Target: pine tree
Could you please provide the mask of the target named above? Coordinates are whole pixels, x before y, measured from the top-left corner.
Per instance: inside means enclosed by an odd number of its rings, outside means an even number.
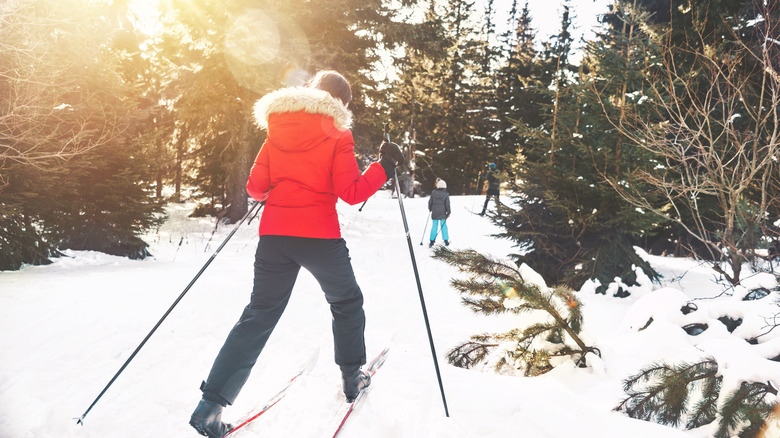
[[[396,142],[403,147],[407,160],[407,168],[401,168],[401,172],[408,169],[409,175],[409,182],[421,184],[423,191],[431,191],[437,176],[431,165],[435,146],[432,140],[432,132],[438,132],[441,85],[442,78],[445,72],[443,61],[447,59],[446,50],[449,46],[442,17],[435,9],[435,2],[430,2],[420,23],[397,23],[382,34],[386,44],[396,48],[402,53],[393,59],[393,65],[399,76],[399,80],[388,84],[379,102],[381,106],[383,119],[390,122],[391,132],[400,137]],[[402,191],[408,193],[410,187],[402,186]]]
[[[187,1],[173,0],[165,4],[168,19],[171,23],[164,43],[167,57],[180,66],[181,73],[169,89],[178,124],[186,126],[190,142],[195,145],[186,164],[196,175],[195,182],[208,181],[208,185],[198,187],[206,200],[219,202],[220,214],[230,221],[238,220],[247,210],[245,184],[252,161],[264,140],[264,133],[253,127],[251,107],[261,95],[285,86],[300,85],[318,70],[333,69],[342,73],[351,82],[353,98],[350,108],[354,115],[353,132],[358,153],[374,155],[381,140],[381,118],[367,103],[381,101],[376,81],[370,73],[379,58],[380,39],[385,35],[391,40],[395,34],[390,28],[390,11],[378,0],[357,3],[344,0],[297,0],[288,2],[235,0],[230,2],[204,1],[194,5]],[[203,156],[216,158],[223,168],[194,159]],[[213,183],[223,177],[223,184]],[[391,47],[396,43],[389,41],[387,45]]]
[[[647,80],[657,69],[662,51],[657,39],[665,30],[654,22],[658,12],[650,14],[635,0],[622,0],[614,3],[603,19],[605,28],[594,41],[588,42],[586,62],[588,69],[588,91],[585,95],[585,105],[602,114],[595,121],[594,137],[588,146],[588,152],[593,158],[594,166],[603,180],[619,192],[627,187],[636,192],[642,192],[652,203],[663,205],[661,197],[652,186],[646,184],[636,175],[656,166],[663,166],[662,158],[636,146],[614,125],[621,126],[627,123],[628,114],[639,114],[649,120],[660,121],[652,118],[648,100],[651,87]],[[634,215],[637,230],[641,233],[637,242],[651,253],[677,253],[674,240],[671,236],[675,227],[669,221],[643,210],[636,211],[630,204],[622,202],[625,214],[638,213],[642,216]]]
[[[148,244],[139,237],[142,233],[160,223],[160,205],[154,201],[153,174],[147,172],[153,162],[150,155],[143,155],[139,149],[137,157],[129,156],[132,150],[128,146],[136,142],[129,141],[125,144],[118,142],[97,149],[92,153],[78,157],[68,162],[66,168],[68,179],[60,184],[59,191],[61,198],[50,207],[49,211],[39,213],[46,224],[47,234],[62,248],[78,250],[92,250],[140,260],[148,255]]]
[[[29,183],[39,174],[57,169],[62,160],[87,151],[81,148],[89,145],[88,141],[79,141],[84,131],[76,128],[83,114],[74,115],[64,100],[79,86],[63,77],[67,58],[78,59],[79,54],[73,50],[80,42],[76,36],[55,38],[56,29],[50,17],[57,16],[57,9],[34,3],[7,2],[0,5],[0,105],[0,180],[0,270],[15,270],[25,263],[46,264],[50,262],[49,257],[59,255],[55,243],[47,241],[41,230],[40,221],[31,207],[36,203],[44,204],[51,200],[50,190],[55,189],[48,178],[44,187]],[[81,23],[64,20],[60,25],[78,27]],[[62,115],[75,124],[65,122],[55,123]]]
[[[161,118],[162,108],[154,98],[138,94],[139,82],[137,78],[143,76],[147,66],[138,51],[138,40],[130,29],[118,38],[113,34],[111,46],[96,50],[87,67],[73,73],[85,84],[82,90],[69,96],[75,110],[83,110],[91,113],[104,112],[115,118],[116,134],[102,145],[63,163],[62,180],[58,181],[58,198],[37,214],[43,220],[49,239],[58,242],[58,247],[78,250],[92,250],[138,259],[146,257],[148,244],[141,239],[140,235],[160,222],[161,206],[155,198],[155,184],[159,173],[156,162],[165,162],[154,141],[149,145],[145,134],[159,130],[154,121]],[[116,15],[115,24],[125,22],[128,11],[117,4],[113,11]]]
[[[496,134],[496,141],[498,145],[498,151],[491,161],[496,162],[500,169],[511,169],[511,164],[517,161],[517,154],[526,148],[527,143],[534,137],[534,130],[543,125],[543,106],[547,97],[541,82],[542,65],[535,47],[535,32],[531,25],[532,18],[526,2],[521,11],[517,11],[517,1],[515,0],[510,11],[511,21],[516,24],[501,38],[507,50],[504,65],[497,71],[498,81],[496,89],[496,104],[499,114],[499,128]]]
[[[475,164],[472,153],[476,146],[473,138],[472,111],[478,108],[474,103],[473,84],[468,78],[474,66],[472,30],[469,25],[469,21],[473,14],[474,1],[450,0],[445,18],[451,44],[445,62],[446,67],[442,80],[441,102],[436,114],[440,119],[436,132],[429,138],[434,145],[434,151],[426,151],[427,156],[435,156],[432,167],[437,176],[448,181],[448,189],[452,194],[463,193],[467,184],[469,171],[473,171]]]
[[[503,128],[505,118],[501,113],[497,91],[500,81],[498,70],[503,57],[504,50],[500,47],[494,47],[495,42],[494,2],[488,1],[484,13],[485,17],[483,29],[479,29],[479,36],[471,45],[471,55],[474,59],[471,75],[474,83],[472,92],[473,98],[473,108],[470,112],[471,130],[470,135],[474,144],[472,156],[474,160],[478,160],[474,170],[479,173],[484,169],[483,165],[489,162],[496,162],[503,165],[502,156],[507,153],[514,153],[517,149],[516,144],[502,144],[499,139]],[[472,194],[471,182],[463,189]]]
[[[549,283],[565,285],[576,290],[586,281],[595,278],[600,284],[597,290],[603,293],[615,277],[621,277],[629,286],[636,281],[636,269],[640,269],[652,279],[657,275],[647,263],[638,256],[633,247],[650,221],[622,199],[605,181],[592,152],[618,140],[605,134],[605,121],[596,112],[599,106],[587,86],[585,66],[576,67],[569,63],[572,42],[569,28],[572,23],[566,6],[562,15],[561,30],[551,45],[547,44],[542,57],[541,69],[532,71],[536,76],[529,79],[543,85],[534,90],[544,112],[541,125],[532,129],[527,125],[518,125],[525,136],[524,146],[513,167],[517,170],[517,183],[509,182],[513,192],[522,194],[513,198],[516,209],[508,207],[500,210],[493,220],[505,230],[498,235],[514,240],[524,253],[515,256],[517,261],[526,263],[542,274]],[[616,162],[610,162],[610,169],[620,168]],[[625,295],[626,291],[618,290],[617,295]]]
[[[181,159],[192,184],[221,178],[218,184],[196,186],[213,212],[228,222],[235,222],[247,212],[247,198],[245,186],[252,160],[260,145],[259,132],[251,126],[251,106],[261,93],[275,88],[269,77],[277,78],[273,70],[264,68],[263,56],[269,54],[265,38],[270,25],[262,26],[262,19],[271,20],[267,15],[249,9],[239,1],[229,2],[199,2],[196,6],[186,2],[171,1],[161,5],[166,30],[154,43],[160,50],[161,56],[173,65],[172,81],[166,84],[163,93],[171,104],[172,115],[171,126],[186,126],[187,139],[180,139],[181,145],[190,145]],[[289,47],[296,41],[292,38],[281,43],[291,57],[299,52]],[[206,155],[213,161],[205,162],[197,159]],[[284,28],[287,22],[280,22],[279,26]],[[174,144],[171,136],[168,144]]]
[[[496,130],[495,122],[492,68],[484,68],[493,65],[494,51],[485,41],[491,33],[491,26],[475,27],[475,17],[479,14],[473,1],[451,0],[445,3],[432,1],[414,39],[407,41],[405,58],[399,60],[401,83],[394,91],[394,109],[406,119],[404,126],[414,113],[416,178],[423,181],[425,190],[431,190],[437,177],[446,180],[451,193],[464,193],[468,191],[494,146],[492,135]]]
[[[159,207],[149,200],[148,156],[135,138],[147,127],[148,106],[135,92],[134,84],[126,80],[127,65],[140,60],[127,50],[133,46],[133,36],[124,20],[122,5],[79,7],[82,13],[79,17],[71,16],[75,6],[68,2],[48,2],[43,0],[19,6],[13,15],[14,22],[2,28],[10,33],[0,56],[9,56],[9,66],[18,63],[11,74],[0,79],[12,92],[4,96],[4,114],[16,114],[6,120],[2,137],[20,154],[2,163],[6,186],[0,194],[3,212],[2,269],[16,269],[23,263],[46,263],[63,248],[98,250],[140,258],[146,255],[146,244],[138,236],[156,222]],[[29,62],[13,55],[16,49],[27,52]],[[31,98],[17,112],[12,106]],[[20,28],[26,30],[23,35],[14,32]]]

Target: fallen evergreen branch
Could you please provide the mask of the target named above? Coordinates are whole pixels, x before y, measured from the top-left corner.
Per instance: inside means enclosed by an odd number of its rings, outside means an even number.
[[[722,378],[717,374],[718,368],[714,358],[697,363],[672,366],[664,363],[655,364],[630,377],[624,381],[624,390],[629,396],[618,405],[617,410],[625,411],[630,417],[672,426],[680,425],[685,414],[691,413],[687,428],[698,427],[711,422],[715,419],[715,401],[720,390]],[[691,391],[700,390],[702,401],[690,405]]]
[[[716,438],[726,438],[733,436],[733,432],[739,431],[738,437],[749,438],[758,437],[759,433],[767,419],[778,404],[776,401],[767,402],[767,394],[777,395],[777,389],[770,385],[759,382],[742,382],[739,388],[728,396],[721,410],[722,421],[716,434]]]
[[[513,313],[518,314],[539,311],[546,313],[545,320],[528,324],[505,333],[474,335],[471,339],[448,352],[447,358],[453,365],[469,368],[495,357],[492,353],[498,348],[504,353],[493,365],[498,370],[507,367],[523,370],[524,374],[529,376],[542,374],[552,369],[550,358],[569,356],[584,366],[586,353],[599,351],[586,345],[579,337],[582,324],[581,304],[570,290],[563,288],[546,288],[531,284],[524,279],[522,273],[513,263],[495,259],[472,250],[454,251],[444,247],[436,247],[433,257],[458,268],[460,272],[468,273],[470,277],[451,279],[451,285],[463,295],[463,303],[475,312],[488,315],[492,314]]]
[[[685,420],[685,428],[690,430],[716,422],[718,428],[714,438],[727,438],[736,435],[742,438],[755,438],[778,403],[774,401],[768,401],[768,395],[777,395],[777,390],[770,385],[758,382],[742,382],[738,389],[727,394],[723,394],[722,376],[718,374],[718,364],[714,359],[710,358],[698,362],[672,365],[662,363],[657,363],[624,380],[624,391],[629,395],[615,409],[626,412],[630,417],[672,426],[680,426]]]

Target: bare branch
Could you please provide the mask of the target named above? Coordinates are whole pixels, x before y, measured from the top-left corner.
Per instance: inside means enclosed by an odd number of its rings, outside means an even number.
[[[27,2],[9,1],[0,5],[0,162],[4,167],[14,165],[33,166],[42,169],[48,168],[54,161],[66,160],[100,146],[120,135],[116,115],[106,113],[101,109],[81,103],[89,101],[88,91],[79,82],[79,68],[83,69],[83,59],[73,53],[85,52],[85,44],[79,44],[90,35],[79,35],[76,31],[83,23],[79,17],[68,21],[53,18]]]
[[[770,214],[780,210],[778,195],[780,154],[780,120],[776,109],[780,103],[780,76],[773,66],[780,64],[780,50],[774,47],[778,31],[777,23],[769,23],[770,14],[761,14],[766,18],[762,40],[773,44],[764,44],[761,51],[754,50],[744,42],[724,53],[706,49],[696,52],[674,46],[663,46],[662,65],[648,81],[649,102],[643,107],[623,101],[619,120],[611,119],[610,123],[634,145],[650,153],[659,163],[655,168],[634,171],[630,178],[654,188],[664,201],[660,204],[625,181],[606,174],[602,175],[628,202],[677,223],[708,252],[713,268],[724,275],[733,285],[739,283],[741,264],[756,258],[756,241],[746,246],[750,237],[744,224],[754,224],[761,229],[763,237],[780,238],[771,223]],[[609,107],[619,100],[593,87],[608,118],[612,112]],[[722,262],[729,266],[730,270],[723,269]],[[755,66],[751,72],[745,66]],[[701,204],[707,198],[709,206]]]

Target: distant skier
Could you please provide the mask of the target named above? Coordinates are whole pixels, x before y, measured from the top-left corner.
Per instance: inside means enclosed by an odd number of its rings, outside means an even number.
[[[429,247],[434,245],[440,227],[441,227],[442,237],[445,245],[450,246],[448,230],[446,221],[450,215],[451,211],[449,194],[446,189],[447,186],[444,180],[439,179],[437,183],[437,188],[433,190],[429,198],[428,204],[428,208],[431,213],[432,224]]]
[[[484,178],[488,181],[488,187],[485,200],[482,211],[480,214],[482,217],[486,212],[487,207],[491,196],[495,196],[495,201],[497,206],[500,205],[499,197],[500,193],[500,180],[498,176],[497,168],[495,163],[489,163],[488,170]]]
[[[200,434],[214,438],[221,437],[233,428],[221,420],[222,408],[233,403],[287,305],[300,268],[305,268],[317,279],[331,308],[336,363],[340,366],[344,394],[349,402],[353,400],[361,389],[370,385],[370,376],[359,368],[366,363],[364,336],[365,321],[362,292],[355,279],[346,243],[341,237],[336,207],[337,197],[353,205],[369,198],[393,175],[396,164],[404,158],[395,143],[383,142],[379,151],[380,162],[372,163],[361,175],[354,154],[354,141],[350,129],[353,114],[346,108],[352,98],[350,85],[343,76],[333,71],[318,72],[307,87],[284,88],[266,95],[255,104],[254,115],[259,127],[267,129],[267,137],[253,165],[247,184],[248,194],[258,201],[266,201],[259,225],[259,238],[254,267],[254,284],[250,301],[222,347],[205,382],[201,386],[203,396],[189,422]]]

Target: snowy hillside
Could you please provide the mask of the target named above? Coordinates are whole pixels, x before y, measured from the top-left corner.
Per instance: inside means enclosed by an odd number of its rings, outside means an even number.
[[[733,377],[750,370],[753,378],[780,386],[780,363],[757,359],[756,350],[740,339],[765,330],[765,318],[777,313],[777,291],[759,301],[741,301],[737,293],[718,300],[698,301],[699,310],[686,316],[674,311],[691,298],[717,296],[711,270],[688,260],[649,257],[664,276],[665,285],[646,285],[632,289],[630,298],[620,299],[581,291],[585,321],[583,336],[602,351],[602,358],[583,370],[568,362],[538,378],[495,375],[490,371],[454,368],[443,358],[449,349],[476,333],[504,331],[517,326],[516,316],[477,316],[460,304],[460,297],[448,284],[456,269],[430,258],[426,225],[427,197],[404,200],[450,413],[445,418],[397,199],[381,191],[359,213],[358,206],[339,205],[342,229],[366,303],[368,356],[390,346],[389,358],[374,379],[371,391],[339,436],[384,438],[451,437],[707,437],[710,430],[682,431],[629,418],[612,410],[624,396],[621,380],[655,360],[692,360],[708,354],[729,365]],[[69,252],[49,266],[28,266],[19,271],[0,274],[0,438],[198,437],[187,421],[200,396],[199,383],[204,379],[219,348],[247,302],[251,288],[257,221],[241,228],[147,344],[79,426],[76,421],[232,229],[222,226],[212,237],[213,221],[187,218],[191,205],[173,204],[168,207],[170,218],[158,231],[146,237],[154,257],[139,262],[92,252]],[[233,421],[277,392],[314,352],[320,352],[314,369],[278,404],[241,436],[331,437],[335,413],[342,400],[338,368],[333,362],[329,309],[314,278],[302,271],[287,309],[235,405],[226,409],[223,419]],[[488,237],[497,230],[488,219],[470,213],[481,208],[482,197],[452,196],[453,213],[448,223],[453,248],[472,248],[501,257],[513,251],[509,242]],[[732,335],[716,320],[726,312],[745,321]],[[711,328],[695,338],[679,328],[694,322],[707,322]],[[766,354],[780,354],[780,333],[758,346]],[[655,322],[645,330],[637,331],[652,315]],[[749,280],[756,283],[769,281],[760,275]]]

